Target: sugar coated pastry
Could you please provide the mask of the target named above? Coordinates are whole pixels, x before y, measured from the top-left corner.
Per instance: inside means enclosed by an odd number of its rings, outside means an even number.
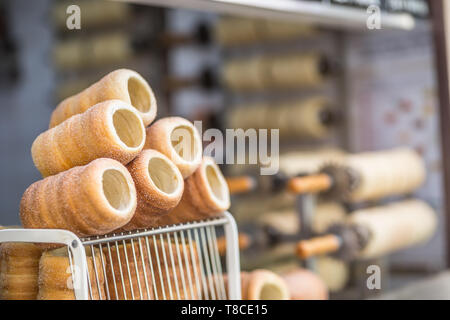
[[[185,119],[178,117],[167,117],[157,121],[147,129],[147,134],[144,149],[153,149],[162,153],[172,160],[179,169],[185,179],[188,177],[197,169],[200,164],[202,155],[202,142],[198,130],[194,127],[192,123]]]
[[[136,190],[131,176],[126,167],[117,161],[105,158],[100,158],[84,166],[76,167],[33,183],[25,192],[22,198],[20,206],[20,217],[24,228],[59,229],[69,230],[80,236],[97,235],[105,234],[121,227],[130,221],[135,211],[136,205]]]
[[[230,196],[227,184],[219,168],[212,158],[208,157],[203,157],[202,161],[198,169],[190,177],[185,180],[185,189],[180,203],[170,212],[159,220],[156,225],[167,225],[192,221],[210,218],[228,209],[230,205]]]
[[[74,116],[55,127],[41,134],[35,139],[31,150],[34,163],[44,177],[61,172],[76,166],[84,165],[98,158],[110,158],[126,164],[135,158],[143,148],[145,140],[145,130],[141,119],[135,109],[120,100],[110,100],[97,104],[84,113]]]
[[[126,69],[118,69],[105,76],[100,80],[81,92],[62,101],[53,112],[50,121],[50,128],[55,126],[74,115],[84,112],[91,107],[103,101],[117,99],[132,105],[137,111],[141,117],[146,127],[155,119],[157,108],[157,103],[153,91],[143,77],[134,71]]]
[[[39,277],[38,281],[39,287],[39,291],[37,297],[38,300],[75,300],[75,296],[72,272],[76,272],[75,266],[71,267],[69,258],[67,248],[60,248],[58,249],[44,252],[39,263]],[[89,285],[88,293],[91,300],[105,300],[106,296],[104,286],[105,282],[104,275],[102,271],[102,262],[101,252],[96,248],[93,254],[90,248],[86,249]]]
[[[151,226],[156,219],[164,215],[174,208],[180,202],[184,188],[184,180],[178,168],[163,154],[155,150],[148,149],[142,151],[137,158],[132,161],[127,167],[135,183],[137,194],[137,206],[135,214],[129,223],[121,229],[132,230]]]
[[[0,247],[0,300],[35,300],[38,292],[38,271],[39,261],[42,252],[36,245],[29,243],[13,243],[5,242]]]

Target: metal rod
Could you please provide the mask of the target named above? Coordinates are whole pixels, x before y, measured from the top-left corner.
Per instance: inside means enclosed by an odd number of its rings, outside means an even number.
[[[174,259],[173,252],[172,248],[170,244],[171,242],[170,235],[168,232],[167,237],[170,258],[171,260],[171,265],[174,272],[175,272],[175,264]],[[174,280],[177,296],[180,301],[181,298],[178,281],[178,280],[175,274]]]
[[[164,246],[164,241],[163,236],[164,235],[160,234],[160,238],[161,244],[160,244],[163,257],[166,274],[167,281],[168,285],[170,300],[173,300],[173,294],[170,277],[170,274],[168,266],[166,254]]]
[[[150,251],[150,247],[148,237],[145,237],[146,243],[147,255],[149,262],[152,280],[152,284],[154,292],[154,296],[155,300],[158,300],[158,294],[156,284],[155,276],[153,266],[153,260],[151,257]]]
[[[104,238],[95,239],[87,238],[83,238],[82,241],[84,245],[103,243],[115,241],[127,240],[132,238],[136,238],[146,236],[151,236],[166,233],[173,233],[179,231],[210,226],[216,226],[225,224],[229,221],[223,218],[215,218],[217,219],[183,224],[178,225],[155,229],[147,230],[141,231],[143,230],[136,231],[135,233],[125,234],[116,235],[116,234],[104,236]]]
[[[100,283],[98,274],[97,267],[96,263],[94,246],[92,245],[90,245],[91,253],[92,257],[93,269],[95,274],[95,278],[98,292],[99,300],[103,300],[103,296],[102,298]],[[92,299],[93,301],[93,296]]]
[[[209,295],[206,281],[204,263],[202,255],[202,251],[200,245],[200,241],[198,233],[198,229],[194,229],[194,236],[198,254],[199,258],[200,271],[203,289],[205,300],[209,300]]]
[[[194,299],[195,296],[193,290],[193,286],[191,273],[190,264],[194,264],[196,262],[193,260],[192,259],[191,263],[189,263],[186,246],[186,243],[184,233],[183,231],[180,231],[181,237],[181,241],[183,245],[183,254],[186,266],[187,273],[189,285],[190,293],[190,298],[193,299]]]
[[[143,296],[142,287],[140,281],[140,274],[137,260],[135,251],[133,239],[130,239],[132,250],[134,263],[135,265],[136,279],[137,277],[138,286],[140,295],[140,299],[143,300]],[[145,266],[143,266],[144,268],[145,270]]]
[[[224,279],[223,277],[223,273],[221,261],[217,243],[217,237],[215,227],[211,227],[210,226],[213,239],[214,251],[214,255],[216,259],[216,262],[218,269],[219,278],[220,288],[222,292],[223,299],[226,300],[227,298],[227,293],[225,287]]]
[[[208,252],[207,247],[205,232],[204,228],[201,228],[200,231],[201,242],[205,261],[207,278],[210,290],[212,300],[216,300],[216,293],[212,277],[211,268],[210,261],[211,263]]]
[[[106,296],[107,300],[111,300],[110,294],[109,291],[109,283],[108,285],[106,270],[104,258],[103,249],[101,244],[99,244],[100,255],[102,266],[102,270],[103,272],[106,289]]]

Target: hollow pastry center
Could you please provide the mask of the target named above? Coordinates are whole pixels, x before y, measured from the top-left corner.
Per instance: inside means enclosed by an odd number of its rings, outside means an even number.
[[[197,144],[196,137],[193,130],[196,130],[192,127],[186,126],[179,126],[172,130],[171,136],[171,140],[172,146],[177,153],[183,160],[188,161],[192,161],[197,158],[197,155],[199,151]]]
[[[173,168],[173,167],[168,164],[166,160],[160,158],[151,158],[148,164],[148,171],[150,178],[158,189],[167,194],[170,194],[177,190],[179,186],[179,182],[176,173]]]
[[[114,209],[119,210],[123,210],[130,206],[129,205],[131,201],[131,196],[129,186],[127,181],[123,173],[118,170],[114,169],[108,169],[103,173],[102,180],[103,192],[108,202]]]
[[[144,133],[142,125],[142,121],[138,115],[126,109],[119,109],[114,112],[113,117],[113,124],[117,135],[122,142],[129,147],[132,148],[138,147],[143,141],[144,137]]]
[[[267,283],[262,286],[259,296],[260,300],[282,300],[285,298],[284,294],[282,290],[279,286],[276,285],[271,283]]]
[[[151,102],[151,98],[147,88],[142,82],[142,81],[134,77],[130,77],[128,81],[128,91],[131,103],[136,109],[142,112],[146,112],[150,111]]]
[[[206,170],[206,177],[211,190],[216,198],[217,198],[221,201],[225,200],[225,187],[221,179],[219,179],[219,174],[216,169],[216,168],[211,165],[207,165]]]

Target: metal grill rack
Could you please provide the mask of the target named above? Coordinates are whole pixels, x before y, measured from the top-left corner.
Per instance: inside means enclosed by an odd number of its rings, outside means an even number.
[[[158,228],[118,233],[81,239],[69,231],[62,230],[12,229],[0,231],[0,242],[24,242],[66,244],[74,291],[76,299],[129,300],[153,299],[158,300],[188,299],[219,300],[229,299],[234,300],[241,299],[239,254],[236,223],[230,213],[224,212],[220,217],[208,220]],[[224,262],[219,253],[217,242],[217,234],[225,234],[227,248]]]

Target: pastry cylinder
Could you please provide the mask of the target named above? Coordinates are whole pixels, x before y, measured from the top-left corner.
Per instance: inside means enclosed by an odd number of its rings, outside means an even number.
[[[258,269],[251,272],[241,272],[241,292],[243,300],[289,300],[290,296],[288,287],[284,279],[275,273],[268,270]]]
[[[353,202],[361,201],[374,200],[393,195],[398,195],[410,193],[417,189],[425,181],[426,175],[426,170],[424,161],[413,149],[405,148],[398,148],[390,150],[362,153],[348,156],[345,162],[346,165],[358,175],[358,183],[355,189],[351,191],[350,197]]]
[[[194,127],[192,123],[185,119],[178,117],[167,117],[157,121],[146,130],[146,139],[144,149],[153,149],[159,151],[170,159],[178,168],[185,179],[191,175],[200,165],[202,157],[202,142],[198,130]]]
[[[75,295],[73,287],[72,269],[75,273],[75,266],[71,267],[68,255],[67,248],[61,248],[55,250],[44,252],[39,263],[39,280],[38,278],[39,289],[37,297],[38,300],[75,300]],[[102,259],[100,251],[94,248],[94,255],[89,248],[86,249],[89,283],[90,288],[89,292],[91,300],[106,300],[106,296],[104,287],[105,281],[102,266]]]
[[[42,252],[36,245],[29,243],[3,243],[0,247],[0,300],[35,300],[38,292],[38,279],[39,261]]]
[[[85,166],[76,167],[53,176],[48,177],[32,184],[25,192],[20,203],[20,217],[24,228],[55,229],[65,229],[73,232],[80,236],[97,235],[102,235],[117,229],[129,222],[135,212],[136,204],[136,190],[131,176],[126,167],[112,159],[101,158],[93,161]]]
[[[147,126],[155,119],[157,108],[157,103],[153,91],[143,77],[134,71],[126,69],[118,69],[105,76],[100,80],[81,92],[62,101],[53,112],[50,121],[50,128],[54,127],[74,115],[84,112],[91,107],[103,101],[117,99],[133,106],[141,117],[145,126]]]
[[[210,218],[228,209],[230,205],[230,197],[227,183],[220,170],[211,157],[203,157],[200,167],[188,178],[185,181],[185,189],[181,200],[177,207],[157,221],[157,226],[175,224],[205,219]]]
[[[436,213],[428,204],[420,200],[408,200],[379,207],[359,210],[352,213],[349,218],[349,223],[365,227],[369,232],[369,240],[362,250],[358,253],[358,257],[362,259],[382,256],[398,250],[413,246],[425,242],[433,235],[437,225]]]
[[[135,158],[143,148],[145,141],[145,130],[144,125],[137,111],[125,102],[118,100],[109,100],[98,104],[81,114],[72,117],[55,127],[39,135],[33,143],[31,150],[33,161],[38,169],[44,177],[56,174],[76,166],[85,165],[98,158],[110,158],[126,164]]]
[[[131,230],[149,227],[153,224],[155,220],[164,215],[174,208],[180,202],[184,188],[184,180],[178,168],[165,156],[161,153],[155,150],[148,149],[142,151],[137,158],[132,161],[127,167],[135,183],[137,194],[137,206],[135,214],[129,223],[121,229]]]

